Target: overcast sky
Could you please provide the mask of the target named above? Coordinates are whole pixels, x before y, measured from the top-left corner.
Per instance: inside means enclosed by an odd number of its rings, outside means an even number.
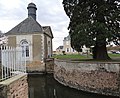
[[[69,19],[66,15],[63,8],[62,3],[63,0],[0,0],[0,30],[4,33],[8,31],[18,24],[19,23],[23,21],[24,19],[28,17],[27,8],[28,4],[31,2],[35,3],[37,7],[37,21],[43,26],[51,26],[54,38],[53,41],[53,50],[55,50],[58,46],[63,45],[63,38],[67,36],[68,35],[68,31],[67,28],[69,24]]]

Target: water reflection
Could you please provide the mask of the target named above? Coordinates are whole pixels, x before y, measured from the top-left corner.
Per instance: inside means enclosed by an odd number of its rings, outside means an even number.
[[[64,86],[60,84],[56,81],[54,80],[53,75],[30,75],[28,79],[29,89],[29,98],[116,98],[118,97],[104,96],[96,94],[88,93],[80,91],[67,87]]]

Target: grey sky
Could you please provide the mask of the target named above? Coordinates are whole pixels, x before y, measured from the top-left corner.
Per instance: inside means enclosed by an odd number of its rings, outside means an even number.
[[[53,42],[53,48],[54,50],[59,46],[63,44],[63,38],[67,36],[68,35],[68,31],[67,29],[69,22],[69,20],[64,11],[62,4],[62,0],[0,0],[0,29],[2,32],[6,32],[8,31],[22,21],[26,18],[27,18],[27,9],[28,3],[32,2],[36,4],[37,8],[37,21],[43,26],[51,26],[53,33],[54,37]]]

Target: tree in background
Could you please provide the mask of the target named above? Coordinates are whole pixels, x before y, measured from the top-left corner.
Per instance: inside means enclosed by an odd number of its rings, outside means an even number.
[[[1,30],[0,32],[0,47],[2,45],[6,45],[8,41],[8,37],[5,36],[4,33],[3,34]]]
[[[87,47],[89,47],[93,46],[93,58],[96,59],[110,59],[110,58],[107,53],[106,45],[110,43],[112,40],[116,45],[120,45],[120,0],[63,0],[63,3],[64,9],[67,15],[70,19],[69,28],[68,26],[70,36],[71,38],[71,47],[79,52],[81,47],[84,45]]]

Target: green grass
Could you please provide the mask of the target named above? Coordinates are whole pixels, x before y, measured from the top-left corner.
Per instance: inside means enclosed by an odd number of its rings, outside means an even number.
[[[69,55],[71,54],[67,55],[55,55],[53,56],[54,58],[66,60],[67,59],[73,60],[77,61],[75,60],[80,61],[105,61],[103,60],[96,60],[92,59],[92,56],[88,55],[89,56],[86,55],[74,54]],[[109,54],[110,58],[112,58],[112,60],[104,60],[106,61],[110,62],[108,61],[112,61],[115,62],[113,61],[117,62],[116,61],[120,62],[120,54]]]
[[[108,55],[112,58],[117,58],[115,57],[120,58],[120,54],[110,54]]]

